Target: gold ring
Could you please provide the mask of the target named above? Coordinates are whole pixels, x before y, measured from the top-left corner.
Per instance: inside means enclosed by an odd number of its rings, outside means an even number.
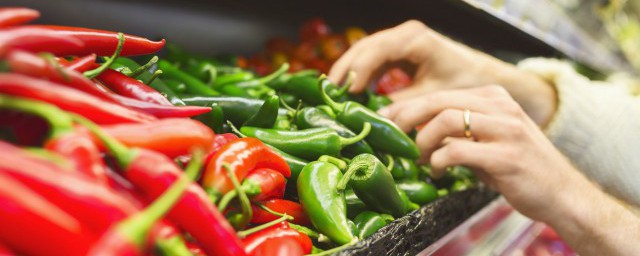
[[[463,113],[464,129],[464,136],[467,138],[471,138],[472,136],[471,130],[470,127],[470,114],[471,114],[470,110],[466,109],[465,108]]]

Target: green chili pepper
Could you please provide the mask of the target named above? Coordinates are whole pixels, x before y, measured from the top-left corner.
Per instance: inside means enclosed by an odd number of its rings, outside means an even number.
[[[392,103],[391,99],[386,96],[382,95],[377,95],[372,92],[367,90],[367,94],[368,98],[366,106],[370,109],[374,111],[376,111],[391,104]]]
[[[346,204],[343,192],[337,190],[338,183],[342,178],[341,170],[336,166],[330,163],[315,161],[305,166],[297,180],[298,195],[301,203],[305,211],[308,215],[313,225],[323,234],[327,236],[333,241],[341,245],[349,243],[356,239],[351,232],[346,215]]]
[[[249,126],[263,128],[272,128],[275,124],[276,120],[278,116],[278,112],[280,104],[280,100],[278,96],[274,95],[265,100],[264,104],[260,108],[259,110],[244,123],[243,126]]]
[[[365,203],[360,200],[353,191],[352,189],[349,189],[345,190],[345,198],[347,206],[347,216],[351,219],[355,218],[358,214],[368,209],[368,208]]]
[[[167,86],[168,87],[175,92],[179,94],[183,94],[185,93],[187,88],[185,83],[177,80],[171,79],[165,79],[164,81]]]
[[[255,78],[255,75],[251,72],[242,70],[238,72],[234,73],[227,74],[219,76],[216,81],[216,87],[219,88],[224,85],[240,83],[241,82],[251,80]]]
[[[368,122],[372,125],[371,136],[368,136],[366,140],[373,148],[377,150],[412,159],[417,159],[419,156],[419,151],[415,143],[397,126],[389,120],[368,109],[357,102],[349,101],[342,103],[335,102],[326,92],[330,87],[325,82],[322,86],[321,95],[327,105],[328,105],[336,112],[338,121],[354,131],[360,131],[364,123]]]
[[[401,157],[394,157],[394,166],[391,171],[392,176],[397,180],[418,180],[418,175],[420,171],[416,164],[413,160]]]
[[[411,212],[420,208],[421,207],[417,204],[411,201],[406,193],[402,190],[396,186],[396,189],[400,196],[404,205],[404,212],[405,214]]]
[[[212,111],[193,117],[195,119],[200,121],[209,127],[217,134],[223,133],[223,126],[225,121],[224,118],[224,113],[222,108],[218,104],[214,103],[210,105]]]
[[[160,79],[155,79],[152,83],[148,84],[149,86],[163,94],[166,95],[167,99],[174,105],[179,106],[184,106],[186,105],[179,97],[174,90],[173,90],[166,84]],[[115,60],[115,61],[110,67],[116,70],[120,70],[124,68],[128,68],[130,70],[135,70],[141,67],[137,62],[133,60],[128,58],[121,57]],[[143,81],[147,81],[151,78],[152,74],[149,72],[141,72],[136,78]]]
[[[386,214],[382,214],[371,211],[364,211],[356,216],[353,220],[355,224],[358,231],[357,235],[359,239],[363,239],[370,236],[389,223],[395,219],[391,216]]]
[[[271,128],[278,130],[291,130],[291,123],[290,119],[288,115],[278,115],[276,119],[276,121],[273,127]]]
[[[314,106],[319,109],[323,112],[329,116],[333,119],[336,119],[336,115],[332,108],[327,105],[316,105],[318,106]]]
[[[218,89],[213,86],[216,84],[217,76],[217,70],[216,66],[206,61],[200,62],[192,62],[192,65],[187,65],[182,67],[181,70],[202,81],[206,81],[207,86],[211,88]]]
[[[219,95],[220,93],[214,90],[198,79],[192,76],[187,73],[182,71],[175,66],[169,62],[165,60],[160,60],[158,63],[158,68],[163,71],[163,76],[177,80],[185,83],[186,87],[186,92],[188,93],[200,95],[211,96]]]
[[[356,134],[346,127],[330,117],[318,108],[311,107],[307,107],[298,111],[295,119],[298,129],[322,128],[323,127],[330,128],[336,131],[341,136],[347,138],[355,137]],[[345,147],[342,151],[343,154],[349,157],[353,157],[359,154],[365,153],[374,154],[373,150],[366,142],[361,140],[354,144]]]
[[[370,125],[365,125],[360,134],[350,138],[346,138],[339,136],[337,132],[329,128],[316,128],[293,131],[285,131],[244,126],[240,130],[244,135],[257,138],[265,143],[273,146],[283,151],[308,160],[314,160],[323,155],[338,156],[343,147],[353,144],[361,140],[367,136],[370,129]]]
[[[225,119],[230,121],[235,125],[241,125],[252,117],[256,113],[257,113],[265,102],[264,100],[238,97],[221,96],[211,97],[206,97],[196,96],[194,97],[185,97],[182,99],[187,105],[206,106],[216,103],[221,107],[225,115]],[[282,115],[287,113],[287,109],[279,109],[279,114]]]
[[[359,198],[370,208],[376,211],[390,214],[397,218],[405,214],[404,210],[405,206],[398,192],[392,176],[384,164],[373,155],[369,154],[362,154],[353,158],[349,164],[343,178],[338,186],[339,189],[345,189],[348,183]]]
[[[340,102],[348,99],[347,91],[348,87],[346,86],[341,88],[325,79],[318,80],[318,78],[305,75],[301,76],[293,75],[289,80],[284,89],[287,92],[293,95],[307,103],[314,106],[316,105],[323,104],[320,87],[317,84],[321,83],[325,85],[329,96]]]
[[[436,188],[434,185],[427,183],[423,181],[411,180],[404,180],[397,183],[398,188],[404,191],[411,201],[417,204],[422,205],[428,204],[438,198],[438,193]]]

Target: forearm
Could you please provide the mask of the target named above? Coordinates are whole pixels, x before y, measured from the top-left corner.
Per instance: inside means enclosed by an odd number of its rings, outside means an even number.
[[[576,172],[576,176],[563,192],[558,195],[558,202],[548,209],[554,212],[548,216],[554,216],[544,221],[559,233],[572,248],[582,255],[636,255],[640,250],[640,219],[614,199],[600,190],[583,176]]]

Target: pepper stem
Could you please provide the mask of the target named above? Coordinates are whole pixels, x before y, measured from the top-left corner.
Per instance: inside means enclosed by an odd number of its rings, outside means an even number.
[[[190,252],[181,236],[177,235],[169,238],[164,238],[156,240],[155,244],[155,248],[160,251],[164,255],[186,256],[190,256],[194,255]]]
[[[0,95],[0,108],[5,108],[17,110],[31,114],[33,114],[45,119],[50,124],[50,133],[49,138],[55,138],[57,137],[73,131],[73,121],[67,112],[64,111],[53,105],[39,101],[31,100],[8,96]]]
[[[289,225],[291,228],[296,230],[310,237],[311,238],[316,238],[316,239],[320,237],[320,234],[317,232],[311,229],[304,226],[298,225],[293,223],[289,223]]]
[[[323,83],[324,80],[327,79],[325,75],[321,75],[319,79],[319,86],[321,87],[320,92],[321,90],[321,96],[326,105],[330,106],[333,110],[337,112],[341,112],[343,111],[345,107],[345,103],[338,103],[333,100],[326,92],[328,88],[329,84],[330,83]]]
[[[182,196],[184,192],[198,174],[202,166],[202,151],[196,150],[193,154],[192,159],[186,169],[186,175],[178,177],[171,186],[164,191],[155,201],[144,210],[133,215],[118,223],[116,227],[117,231],[124,236],[129,238],[131,242],[140,248],[144,245],[147,240],[147,235],[152,226],[169,211]]]
[[[156,79],[161,75],[163,74],[163,71],[161,70],[156,70],[151,76],[145,84],[149,85]]]
[[[389,154],[385,154],[385,157],[387,160],[388,161],[387,170],[391,171],[394,167],[395,162],[394,158],[390,155]]]
[[[287,215],[288,214],[284,214],[283,216],[277,219],[258,226],[245,230],[237,232],[237,235],[241,238],[242,238],[275,225],[284,221],[290,220],[294,219],[292,217]]]
[[[358,162],[352,162],[348,167],[343,176],[337,185],[337,187],[338,191],[342,191],[345,190],[348,183],[352,178],[358,172],[363,168],[367,168],[370,163],[366,162],[360,161]]]
[[[112,137],[105,132],[97,125],[91,121],[82,116],[75,114],[70,114],[74,121],[89,129],[96,137],[103,142],[106,147],[117,160],[120,167],[126,169],[133,160],[134,160],[137,155],[137,151],[133,149],[130,149],[123,144]]]
[[[210,64],[206,64],[203,70],[209,74],[209,78],[207,84],[209,87],[213,88],[217,79],[217,69],[215,66]]]
[[[275,71],[272,73],[266,76],[257,79],[260,83],[265,84],[273,80],[283,74],[287,72],[289,68],[289,64],[285,62]]]
[[[308,254],[305,256],[319,256],[330,255],[343,250],[355,244],[359,241],[356,237],[352,241],[346,244],[327,250],[318,253],[312,254]]]
[[[335,165],[342,171],[344,171],[347,167],[347,163],[341,159],[327,155],[321,155],[323,156],[319,157],[317,161],[330,163]]]
[[[149,69],[158,62],[159,59],[158,56],[153,56],[148,62],[132,71],[129,70],[129,72],[124,72],[122,73],[128,76],[134,78],[140,75]]]
[[[115,51],[111,57],[104,63],[99,67],[95,69],[87,71],[83,73],[84,76],[90,79],[97,77],[99,75],[110,66],[115,60],[115,59],[119,57],[123,47],[125,40],[124,34],[120,32],[118,34],[118,43]]]
[[[371,125],[369,122],[365,122],[363,125],[362,131],[357,135],[353,137],[349,138],[340,137],[340,142],[342,146],[346,146],[349,145],[354,144],[362,140],[369,135],[369,134],[371,130]]]
[[[223,168],[225,168],[229,177],[235,189],[237,194],[238,194],[242,209],[242,217],[240,220],[240,225],[245,226],[249,221],[252,217],[253,213],[252,212],[251,205],[250,201],[248,197],[241,186],[237,178],[228,163],[223,163]]]
[[[349,71],[347,78],[345,82],[340,89],[336,92],[336,96],[341,96],[348,92],[348,91],[352,84],[356,76],[356,73],[353,71]]]
[[[238,194],[236,190],[231,190],[222,196],[219,203],[217,207],[220,212],[224,212],[224,211],[228,205]]]

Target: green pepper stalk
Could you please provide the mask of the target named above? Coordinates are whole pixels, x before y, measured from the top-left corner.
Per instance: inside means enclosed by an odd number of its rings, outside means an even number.
[[[366,122],[371,123],[371,136],[367,137],[366,141],[376,150],[412,159],[417,159],[420,154],[417,145],[397,126],[389,120],[381,116],[357,102],[349,101],[342,103],[335,102],[325,91],[331,89],[326,84],[322,84],[321,95],[325,103],[331,107],[336,113],[336,120],[343,124],[355,132],[361,130]]]
[[[362,154],[353,158],[344,174],[344,176],[336,188],[343,191],[348,183],[357,196],[369,207],[377,211],[390,214],[395,217],[399,217],[405,214],[405,206],[399,194],[392,176],[383,163],[374,156],[370,154]]]
[[[165,76],[185,83],[186,87],[186,92],[191,94],[211,96],[219,95],[220,93],[206,85],[198,79],[182,71],[169,62],[165,60],[160,60],[158,63],[158,68],[163,71]]]
[[[141,66],[135,67],[132,71],[131,67],[126,68],[129,70],[121,71],[121,72],[126,75],[130,77],[136,78],[144,73],[157,63],[159,59],[158,56],[153,56],[148,62]],[[144,79],[147,80],[149,79]]]
[[[102,73],[104,71],[109,68],[111,64],[115,61],[116,58],[118,58],[122,50],[125,40],[124,34],[120,32],[117,36],[118,36],[118,43],[115,51],[113,54],[107,61],[97,68],[92,70],[85,71],[83,74],[86,77],[91,79],[96,77]]]
[[[359,239],[364,239],[372,235],[380,229],[385,226],[389,223],[395,219],[391,216],[386,214],[382,214],[371,211],[363,211],[354,218],[354,222],[357,230]]]
[[[364,124],[361,132],[356,136],[349,138],[340,137],[337,132],[329,128],[316,128],[294,131],[283,131],[272,129],[267,129],[244,126],[240,130],[243,134],[250,137],[254,137],[285,152],[295,155],[308,160],[314,160],[323,155],[339,156],[340,152],[343,147],[356,143],[366,137],[371,129],[371,124]]]
[[[342,178],[342,174],[338,167],[330,163],[316,161],[308,164],[302,171],[297,182],[298,193],[300,201],[305,211],[308,215],[312,223],[320,232],[328,237],[333,241],[342,245],[357,241],[357,238],[351,233],[346,215],[346,204],[343,191],[338,191],[338,183]]]

